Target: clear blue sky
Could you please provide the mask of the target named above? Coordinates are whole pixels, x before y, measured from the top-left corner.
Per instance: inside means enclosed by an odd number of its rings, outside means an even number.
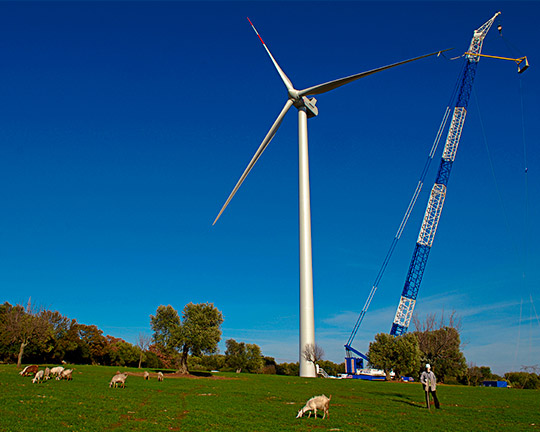
[[[246,18],[250,17],[275,57],[296,86],[301,88],[452,46],[455,57],[467,50],[473,31],[500,9],[505,40],[530,58],[531,68],[521,76],[512,62],[481,59],[461,143],[449,183],[445,207],[415,308],[419,315],[455,311],[461,317],[467,361],[502,372],[540,363],[540,314],[539,149],[540,135],[538,2],[236,2],[37,2],[0,2],[0,152],[0,283],[3,301],[40,304],[133,343],[139,332],[150,333],[149,318],[162,303],[181,310],[187,302],[212,302],[224,313],[223,337],[254,343],[281,362],[298,360],[298,220],[296,112],[291,110],[273,141],[216,226],[210,225],[286,100],[286,91]],[[462,65],[461,60],[429,58],[372,76],[318,97],[319,116],[309,120],[316,338],[330,360],[343,362],[344,347],[412,194]],[[424,190],[353,346],[365,351],[376,332],[389,332],[440,156],[439,152],[427,177]],[[485,41],[484,54],[516,56],[493,27]]]

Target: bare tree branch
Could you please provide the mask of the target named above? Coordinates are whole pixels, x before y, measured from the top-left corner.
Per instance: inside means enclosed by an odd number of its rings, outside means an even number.
[[[310,362],[315,363],[323,359],[325,355],[324,350],[319,345],[315,343],[316,344],[307,344],[304,349],[303,352],[303,356],[305,360]]]

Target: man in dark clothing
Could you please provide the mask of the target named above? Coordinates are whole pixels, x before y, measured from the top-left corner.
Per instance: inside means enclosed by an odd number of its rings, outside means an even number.
[[[426,364],[426,371],[422,372],[420,380],[423,385],[426,397],[426,402],[428,410],[430,405],[429,393],[433,396],[434,403],[436,408],[439,409],[440,405],[436,393],[436,378],[434,374],[431,370],[430,364]]]

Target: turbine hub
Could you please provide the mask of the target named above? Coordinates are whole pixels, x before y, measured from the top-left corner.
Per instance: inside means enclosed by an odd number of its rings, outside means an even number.
[[[293,88],[289,88],[288,91],[289,98],[295,102],[296,103],[300,98],[298,90],[297,90]]]

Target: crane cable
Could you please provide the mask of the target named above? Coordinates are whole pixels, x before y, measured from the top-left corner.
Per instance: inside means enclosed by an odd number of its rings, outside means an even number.
[[[522,253],[519,253],[519,247],[513,243],[517,256],[521,257],[522,265],[522,283],[524,289],[527,284],[526,280],[528,263],[527,234],[529,231],[529,222],[530,210],[528,169],[527,146],[525,120],[524,95],[523,82],[520,76],[519,83],[519,90],[522,137],[523,161],[524,185],[525,192],[524,213],[524,224]],[[497,192],[503,211],[506,227],[510,234],[510,230],[508,216],[505,208],[503,204],[502,196],[496,179],[492,161],[480,112],[477,96],[473,89],[479,114],[480,121],[492,174],[494,178]],[[523,316],[523,296],[520,305],[520,311],[516,344],[516,349],[514,357],[514,363],[518,362],[517,361],[521,339],[521,327]],[[498,25],[499,35],[511,53],[518,56],[522,55],[522,52],[505,38],[502,33],[502,25]],[[540,320],[537,313],[531,293],[529,294],[531,317],[530,323],[531,327],[529,334],[529,353],[530,351],[532,332],[532,310],[540,327]],[[514,238],[511,234],[510,238]]]
[[[527,285],[528,253],[527,242],[527,234],[530,229],[530,203],[529,190],[527,146],[525,122],[524,93],[523,82],[520,77],[519,83],[521,118],[523,149],[524,181],[525,193],[525,206],[524,225],[523,246],[524,260],[522,278],[523,288],[526,289]],[[529,354],[531,350],[532,326],[533,320],[532,311],[540,328],[540,319],[538,316],[531,292],[529,289],[530,315]],[[510,52],[519,56],[524,53],[520,50],[502,35],[502,26],[499,24],[499,34]],[[518,327],[518,337],[514,362],[517,362],[520,340],[520,330],[522,319],[522,313],[520,307],[520,319]]]
[[[499,201],[501,207],[506,228],[510,238],[515,238],[511,234],[511,230],[508,215],[504,201],[502,196],[494,166],[489,144],[487,139],[486,132],[480,109],[478,98],[476,92],[473,87],[473,94],[478,115],[479,119],[480,127],[490,167],[491,172],[495,186],[495,188]],[[520,253],[520,249],[516,242],[512,240],[512,243],[516,256],[518,256],[523,260],[522,254]]]
[[[520,90],[521,120],[522,132],[524,165],[525,185],[525,213],[524,218],[525,220],[523,242],[523,249],[521,254],[517,241],[511,241],[516,255],[520,258],[523,267],[522,272],[522,283],[526,285],[527,261],[526,233],[528,232],[529,208],[528,181],[527,150],[525,137],[524,116],[523,99],[522,82],[520,78]],[[474,101],[475,100],[481,129],[488,159],[496,190],[503,213],[506,228],[510,238],[514,239],[511,233],[509,220],[497,179],[484,125],[481,114],[477,94],[473,88]],[[521,300],[516,342],[516,348],[514,356],[514,366],[516,365],[521,341],[521,327],[523,316],[523,296]],[[530,309],[533,310],[540,326],[540,323],[532,298],[530,294]],[[532,330],[529,334],[529,347],[531,344]]]
[[[407,223],[416,203],[420,193],[426,176],[439,144],[444,131],[449,120],[451,111],[450,107],[454,105],[457,95],[463,71],[459,75],[456,81],[453,92],[450,98],[434,141],[414,192],[396,233],[394,237],[376,277],[371,290],[367,298],[363,308],[356,322],[346,345],[350,346],[355,337],[358,330],[368,309],[391,258],[403,231]],[[465,61],[462,68],[466,67]],[[445,57],[448,60],[452,60]]]

